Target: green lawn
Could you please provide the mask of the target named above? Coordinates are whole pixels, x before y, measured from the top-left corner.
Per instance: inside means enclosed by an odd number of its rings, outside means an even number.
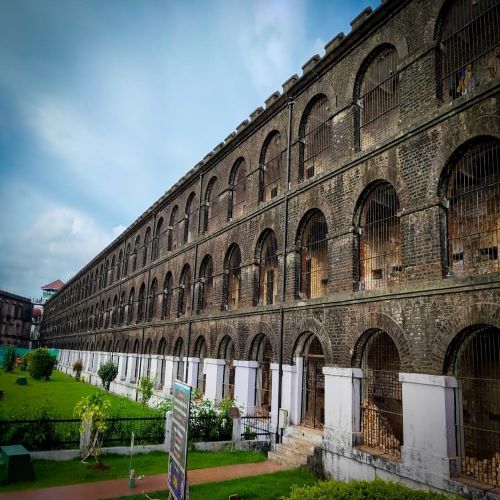
[[[241,500],[274,500],[290,495],[292,485],[311,485],[317,482],[310,472],[303,468],[299,468],[270,474],[231,480],[215,483],[207,483],[190,487],[190,500],[226,500],[232,494],[238,494]],[[164,500],[168,498],[168,491],[161,491],[147,494],[152,498]],[[143,500],[147,497],[143,495],[137,495],[133,496],[123,497],[119,500]]]
[[[119,455],[110,454],[103,456],[102,462],[110,468],[105,471],[98,472],[87,469],[94,463],[90,458],[87,464],[82,464],[79,460],[61,461],[33,460],[35,473],[37,480],[33,482],[22,482],[0,487],[0,492],[34,489],[71,484],[76,484],[128,477],[128,470],[130,457]],[[259,453],[240,451],[224,451],[220,452],[189,452],[188,469],[195,469],[243,463],[255,463],[265,460],[265,456]],[[168,454],[159,452],[152,452],[147,454],[138,454],[134,456],[132,464],[138,476],[142,474],[147,475],[167,473]],[[0,465],[0,478],[5,473]]]
[[[43,405],[49,405],[52,409],[51,413],[56,417],[69,418],[73,416],[73,409],[76,402],[82,397],[102,390],[94,386],[86,383],[80,382],[62,373],[54,371],[49,381],[38,381],[31,378],[27,372],[23,372],[18,369],[11,373],[6,372],[0,368],[0,390],[4,390],[4,399],[0,401],[0,419],[10,419],[22,417],[26,418]],[[153,414],[151,410],[124,397],[116,396],[109,393],[107,395],[111,402],[111,414],[122,416],[141,416]],[[16,385],[17,376],[26,376],[28,381],[26,386]]]

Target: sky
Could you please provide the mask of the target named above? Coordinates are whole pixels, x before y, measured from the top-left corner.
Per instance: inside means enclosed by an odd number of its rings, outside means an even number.
[[[66,282],[243,121],[293,74],[302,74],[301,66],[314,54],[324,55],[324,45],[339,32],[350,32],[350,21],[367,6],[377,7],[380,0],[140,0],[0,0],[0,289],[28,297],[41,297],[40,287],[58,278]]]

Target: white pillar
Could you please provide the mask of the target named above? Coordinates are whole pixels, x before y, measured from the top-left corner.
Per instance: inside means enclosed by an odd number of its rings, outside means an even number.
[[[243,406],[243,415],[253,415],[255,412],[255,393],[256,373],[259,365],[257,361],[234,360],[235,372],[235,384],[234,395],[237,405]]]
[[[163,396],[170,398],[171,396],[171,389],[173,384],[174,376],[174,372],[173,374],[175,363],[174,356],[165,356],[164,371],[164,375]]]
[[[358,440],[360,429],[360,390],[361,386],[362,370],[358,368],[347,368],[325,367],[323,369],[324,378],[325,410],[324,439],[334,448],[350,449],[355,445]]]
[[[302,367],[302,358],[297,358],[295,365],[290,365],[286,364],[282,365],[283,374],[282,383],[282,387],[281,408],[288,410],[289,424],[296,424],[300,423],[300,395]],[[271,363],[270,367],[272,375],[272,392],[271,415],[271,427],[276,430],[278,422],[278,413],[279,409],[278,404],[279,378],[279,363]],[[297,405],[297,399],[299,404]]]
[[[404,444],[401,449],[401,455],[403,463],[415,470],[421,470],[422,474],[426,473],[446,479],[450,478],[450,466],[453,472],[456,472],[460,462],[457,458],[455,427],[455,390],[458,384],[454,377],[409,373],[400,373],[399,378],[402,383]]]
[[[224,372],[224,366],[227,362],[223,359],[205,358],[204,367],[204,372],[206,375],[206,383],[205,398],[217,402],[222,399],[223,378]]]
[[[197,387],[198,369],[199,364],[200,360],[198,357],[187,357],[188,368],[187,381],[185,382],[193,388]]]

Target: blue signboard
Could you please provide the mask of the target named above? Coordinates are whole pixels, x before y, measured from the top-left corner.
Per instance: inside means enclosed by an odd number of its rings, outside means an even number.
[[[189,493],[186,480],[187,448],[191,393],[191,387],[188,385],[176,380],[174,384],[172,415],[172,425],[170,441],[170,448],[168,474],[168,487],[173,497],[177,500],[184,500],[189,498]]]

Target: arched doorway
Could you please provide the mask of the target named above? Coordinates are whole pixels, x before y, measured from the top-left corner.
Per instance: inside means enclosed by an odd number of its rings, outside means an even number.
[[[272,346],[269,340],[265,335],[261,334],[254,340],[253,353],[254,358],[258,363],[255,380],[255,400],[254,402],[256,415],[263,416],[269,416],[271,411],[272,397],[272,381],[271,364],[273,356]]]
[[[222,397],[234,398],[235,369],[234,365],[235,351],[233,340],[227,335],[222,341],[219,350],[219,358],[225,360],[222,384]]]

